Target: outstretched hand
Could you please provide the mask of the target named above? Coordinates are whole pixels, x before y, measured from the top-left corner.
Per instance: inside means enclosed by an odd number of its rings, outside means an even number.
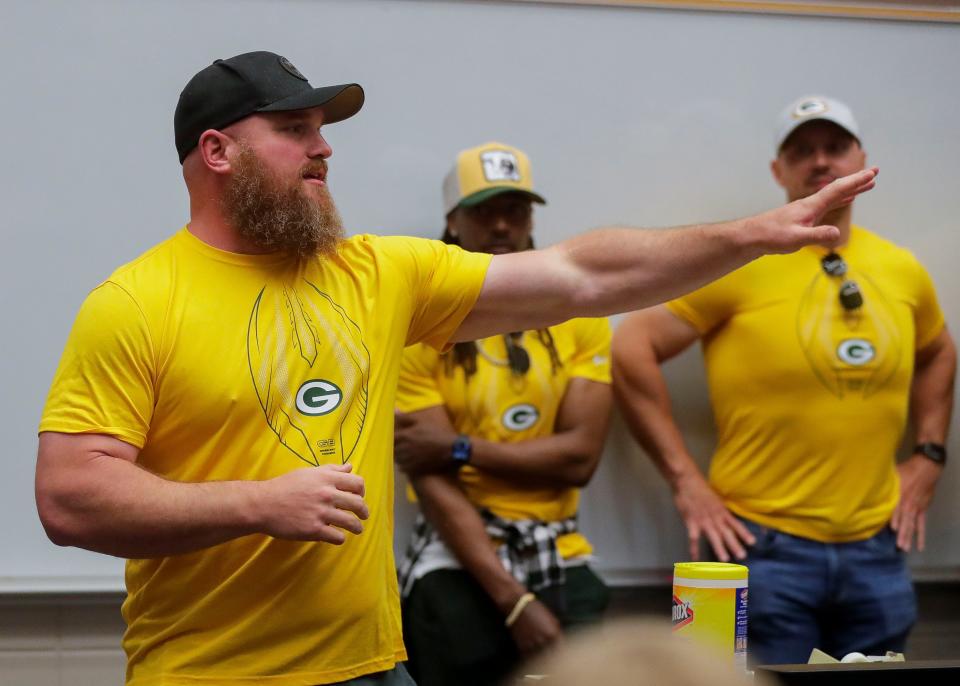
[[[835,180],[814,194],[757,216],[749,220],[756,230],[753,237],[756,245],[764,253],[789,253],[809,244],[834,245],[839,238],[839,230],[836,226],[818,224],[828,212],[850,203],[859,195],[870,190],[875,186],[878,167],[872,167]]]

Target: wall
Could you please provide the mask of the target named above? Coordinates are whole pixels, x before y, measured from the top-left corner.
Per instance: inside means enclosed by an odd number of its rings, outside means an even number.
[[[284,53],[317,84],[359,81],[369,96],[362,115],[326,130],[336,152],[331,161],[331,187],[349,227],[356,232],[439,234],[441,180],[457,149],[494,138],[521,145],[533,158],[537,185],[551,202],[536,217],[538,242],[545,245],[608,222],[660,227],[744,215],[779,203],[782,197],[768,175],[772,121],[783,104],[799,94],[819,91],[845,98],[858,114],[870,159],[883,168],[879,189],[857,203],[857,221],[915,250],[937,282],[948,320],[957,321],[960,194],[957,189],[960,34],[956,25],[485,2],[244,0],[47,2],[8,3],[0,30],[5,114],[0,136],[4,250],[0,254],[0,303],[6,316],[0,374],[5,391],[0,422],[7,449],[0,476],[0,591],[94,591],[120,588],[120,561],[49,544],[36,519],[32,488],[36,425],[50,379],[75,311],[87,291],[112,270],[180,227],[188,214],[172,140],[172,110],[185,80],[213,58],[261,48]],[[661,580],[670,562],[683,556],[684,536],[662,482],[617,424],[612,432],[602,468],[584,500],[583,526],[597,545],[600,567],[611,580],[632,583]],[[954,578],[960,564],[956,470],[948,470],[930,514],[930,550],[912,558],[920,575]],[[692,351],[668,366],[678,412],[693,450],[704,460],[709,456],[712,429],[698,353]]]

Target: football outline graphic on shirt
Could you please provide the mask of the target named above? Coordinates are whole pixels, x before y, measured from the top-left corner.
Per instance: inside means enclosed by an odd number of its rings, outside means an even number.
[[[836,280],[820,272],[814,277],[802,296],[797,312],[797,334],[801,348],[815,376],[836,397],[843,398],[855,393],[867,398],[883,388],[896,373],[901,363],[903,348],[902,334],[897,327],[892,306],[870,277],[860,273],[852,273],[845,277],[855,280],[864,292],[864,304],[854,313],[847,313],[839,302]]]
[[[247,344],[248,363],[255,391],[269,427],[283,445],[305,462],[315,466],[331,462],[330,457],[338,456],[341,463],[347,462],[355,451],[364,426],[368,404],[370,356],[359,327],[338,303],[305,278],[293,284],[265,285],[256,298],[248,325]]]

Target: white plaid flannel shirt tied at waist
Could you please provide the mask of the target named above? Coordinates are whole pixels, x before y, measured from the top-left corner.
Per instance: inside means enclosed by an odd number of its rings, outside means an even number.
[[[557,541],[560,536],[576,532],[578,528],[576,515],[563,520],[548,522],[533,519],[511,520],[497,516],[483,508],[480,513],[484,521],[487,534],[493,539],[503,541],[496,551],[503,566],[521,584],[533,592],[552,586],[563,584],[565,580],[564,562],[558,551]],[[411,538],[399,567],[398,573],[401,596],[406,599],[415,581],[427,572],[417,573],[423,551],[432,543],[440,541],[439,534],[421,513],[417,515]]]

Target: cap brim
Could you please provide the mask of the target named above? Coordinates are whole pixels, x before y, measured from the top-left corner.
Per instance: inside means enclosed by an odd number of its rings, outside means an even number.
[[[297,94],[273,103],[256,111],[261,112],[293,111],[320,107],[324,108],[324,122],[329,124],[341,121],[353,116],[362,108],[365,98],[363,89],[360,85],[354,83],[317,88]]]
[[[499,186],[484,189],[468,196],[460,200],[457,205],[467,207],[473,207],[495,196],[505,193],[518,193],[529,197],[531,200],[540,204],[546,204],[545,199],[537,193],[523,189],[507,186]]]

